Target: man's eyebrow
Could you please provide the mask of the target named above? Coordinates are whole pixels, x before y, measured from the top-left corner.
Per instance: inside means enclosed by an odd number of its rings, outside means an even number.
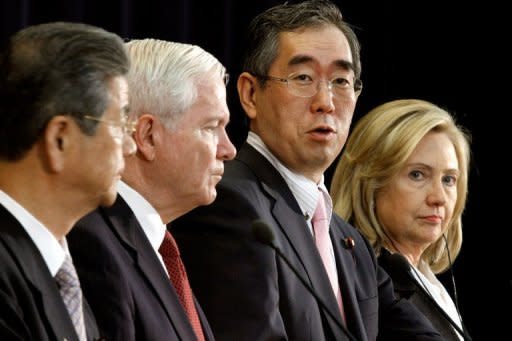
[[[350,70],[355,71],[354,69],[354,65],[353,63],[346,60],[340,59],[338,60],[336,60],[334,64],[340,68],[342,68],[346,70]]]
[[[289,66],[293,66],[307,63],[313,61],[313,57],[306,55],[295,55],[288,63]],[[334,65],[345,70],[350,70],[354,71],[354,65],[353,63],[343,59],[339,59],[335,61],[334,60]]]
[[[291,66],[307,63],[313,61],[313,59],[311,56],[305,55],[295,55],[288,63],[288,65]]]

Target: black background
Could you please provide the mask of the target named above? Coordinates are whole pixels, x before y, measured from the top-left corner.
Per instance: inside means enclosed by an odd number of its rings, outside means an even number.
[[[464,229],[464,242],[462,250],[454,265],[460,310],[474,340],[510,340],[512,296],[509,231],[511,227],[509,154],[510,86],[509,57],[505,52],[510,46],[507,11],[490,1],[469,3],[448,1],[337,1],[338,5],[346,20],[353,25],[362,45],[363,80],[364,88],[356,109],[354,123],[370,109],[386,101],[402,98],[418,98],[431,101],[453,113],[459,122],[470,130],[473,139],[472,146],[473,157],[470,177],[469,200],[463,217]],[[83,22],[97,25],[119,34],[124,39],[155,38],[197,44],[213,54],[228,68],[232,80],[228,86],[228,100],[232,116],[228,131],[234,143],[239,146],[246,136],[243,113],[238,102],[235,86],[240,67],[245,29],[253,16],[265,9],[283,1],[187,0],[88,0],[0,0],[0,42],[4,43],[9,35],[27,25],[56,20]],[[452,294],[453,290],[447,273],[439,276]],[[328,184],[333,171],[333,166],[326,174]]]

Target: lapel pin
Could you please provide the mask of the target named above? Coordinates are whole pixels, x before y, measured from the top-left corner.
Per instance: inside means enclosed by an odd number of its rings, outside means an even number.
[[[346,237],[344,240],[345,248],[348,249],[353,250],[355,246],[355,242],[353,238],[351,237]]]

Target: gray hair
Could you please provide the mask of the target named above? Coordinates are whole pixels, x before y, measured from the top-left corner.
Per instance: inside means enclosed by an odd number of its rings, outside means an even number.
[[[145,113],[150,113],[160,118],[168,128],[172,128],[184,112],[194,104],[197,97],[197,85],[215,75],[227,78],[226,69],[215,57],[198,46],[188,44],[151,39],[133,40],[125,44],[132,62],[132,66],[128,78],[131,100],[130,104],[132,112],[139,116]]]
[[[72,115],[84,133],[93,136],[98,122],[82,120],[84,114],[101,117],[110,103],[108,84],[113,77],[126,75],[129,68],[129,61],[122,39],[115,34],[93,26],[76,23],[56,22],[27,27],[11,37],[5,50],[0,57],[0,159],[15,161],[21,159],[37,140],[49,121],[56,115]]]

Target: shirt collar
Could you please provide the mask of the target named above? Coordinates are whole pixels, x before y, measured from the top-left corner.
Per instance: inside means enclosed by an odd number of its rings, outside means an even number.
[[[64,261],[66,254],[69,254],[67,247],[66,239],[63,237],[62,246],[48,228],[44,225],[28,211],[6,193],[0,190],[0,202],[19,222],[32,240],[39,251],[52,276],[55,276]]]
[[[158,250],[164,238],[166,227],[156,209],[140,194],[138,192],[122,181],[119,181],[118,186],[118,193],[126,202],[134,214],[137,220],[141,226],[144,233],[147,237],[153,249],[158,253]]]
[[[328,193],[328,191],[324,183],[324,175],[318,184],[302,175],[294,172],[287,168],[268,148],[260,137],[255,133],[250,131],[247,138],[247,143],[257,150],[259,152],[274,166],[284,179],[298,203],[301,210],[309,225],[317,204],[319,195],[318,189],[320,189],[324,195],[326,205],[327,215],[329,218],[329,222],[332,214],[332,201]]]

